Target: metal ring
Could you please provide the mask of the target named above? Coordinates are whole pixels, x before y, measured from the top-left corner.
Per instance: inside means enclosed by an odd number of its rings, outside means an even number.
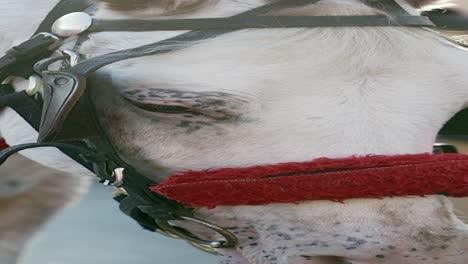
[[[182,239],[195,243],[204,247],[209,248],[215,249],[232,247],[236,246],[238,242],[236,236],[230,232],[219,226],[202,220],[194,217],[183,215],[174,215],[177,219],[188,221],[199,224],[219,234],[224,237],[225,241],[209,241],[201,238],[187,230],[173,224],[170,224],[168,219],[156,219],[156,223],[165,231],[175,235]]]
[[[7,77],[2,81],[2,84],[6,85],[7,84],[11,84],[16,77],[17,76],[11,75]]]
[[[218,250],[214,248],[203,245],[202,244],[191,241],[185,241],[188,243],[192,246],[204,252],[215,255],[218,255]],[[177,235],[159,228],[155,229],[155,232],[159,233],[159,234],[169,238],[176,239],[184,239]]]
[[[189,241],[187,241],[190,245],[204,252],[215,255],[218,255],[218,249],[212,248],[213,247],[208,247],[204,245],[195,242]]]
[[[30,95],[28,96],[33,96],[40,92],[40,91],[43,87],[42,78],[36,75],[31,75],[28,80],[28,88],[25,89],[26,94]],[[17,76],[10,75],[12,76],[9,76],[2,81],[2,84],[12,84],[12,83],[16,77]]]
[[[156,232],[164,236],[175,239],[183,239],[177,235],[165,230],[161,229],[162,228],[158,228],[154,230],[156,231],[154,232]]]

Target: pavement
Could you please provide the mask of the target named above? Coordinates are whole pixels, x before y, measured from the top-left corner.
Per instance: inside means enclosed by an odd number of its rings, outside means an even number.
[[[172,239],[144,230],[128,217],[119,211],[117,203],[112,200],[112,189],[98,184],[93,184],[89,192],[80,203],[65,209],[50,222],[33,241],[23,257],[22,264],[146,264],[181,264],[185,263],[196,264],[216,264],[216,257],[193,248],[185,242]]]

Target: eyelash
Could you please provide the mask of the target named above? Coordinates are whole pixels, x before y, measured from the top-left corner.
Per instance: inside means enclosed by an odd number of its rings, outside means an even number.
[[[167,105],[149,104],[138,102],[131,100],[126,100],[130,102],[130,103],[139,108],[146,111],[163,113],[172,114],[186,114],[194,112],[192,111],[188,108],[181,106]]]
[[[197,116],[201,118],[207,118],[211,120],[224,121],[231,121],[236,120],[240,117],[238,114],[226,112],[222,110],[207,111],[203,108],[194,108],[175,105],[170,105],[152,104],[140,102],[127,98],[125,98],[129,103],[142,110],[154,113],[165,114],[172,114],[185,117],[188,116],[192,117]]]
[[[113,10],[118,11],[127,11],[140,10],[145,9],[151,6],[153,1],[149,0],[151,1],[146,0],[140,1],[116,0],[100,0],[100,2],[104,2],[107,7]]]
[[[121,0],[99,0],[105,3],[111,10],[123,12],[141,11],[145,11],[147,9],[157,8],[161,9],[161,15],[172,15],[175,13],[182,13],[191,11],[198,7],[204,3],[211,0],[187,0],[182,2],[175,0],[139,0],[135,1]]]
[[[192,117],[197,116],[207,118],[214,120],[225,120],[224,115],[220,116],[214,116],[204,112],[199,109],[173,105],[169,105],[151,104],[139,102],[129,99],[125,99],[130,103],[138,108],[149,112],[163,114],[172,114],[185,117],[188,116]]]

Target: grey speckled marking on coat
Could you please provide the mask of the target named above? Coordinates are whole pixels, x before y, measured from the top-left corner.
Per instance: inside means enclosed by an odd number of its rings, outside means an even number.
[[[368,242],[364,239],[362,239],[354,237],[349,237],[345,240],[348,242],[350,242],[350,244],[344,245],[343,246],[345,249],[350,250],[356,249],[361,246],[367,243]]]
[[[178,91],[163,89],[152,89],[141,89],[127,90],[123,92],[123,96],[131,103],[140,108],[148,111],[169,114],[173,114],[183,115],[184,118],[191,118],[199,116],[207,117],[219,121],[237,121],[243,113],[248,109],[249,100],[240,96],[221,92],[198,92],[200,93],[182,91]]]
[[[227,254],[219,253],[218,256],[222,259],[217,263],[222,264],[246,264],[244,263],[243,263],[239,260],[235,260],[235,257],[231,255]]]
[[[412,237],[415,241],[424,245],[427,245],[428,247],[433,246],[437,243],[440,243],[441,241],[446,242],[453,241],[451,240],[456,240],[458,234],[454,233],[450,234],[435,232],[429,227],[425,228],[422,228],[413,236]],[[442,249],[444,249],[448,246],[444,245]]]

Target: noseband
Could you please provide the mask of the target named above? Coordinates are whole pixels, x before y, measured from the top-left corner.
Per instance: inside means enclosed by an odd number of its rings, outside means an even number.
[[[42,147],[55,147],[94,173],[102,183],[119,188],[120,192],[115,199],[120,202],[120,209],[148,230],[156,231],[171,237],[185,239],[195,246],[204,250],[212,251],[219,248],[234,247],[237,243],[237,239],[232,233],[221,227],[194,217],[192,207],[187,207],[191,199],[171,199],[168,189],[174,181],[164,185],[159,185],[146,178],[130,165],[122,160],[99,121],[87,87],[87,80],[98,70],[108,65],[128,59],[173,52],[202,41],[207,41],[218,36],[243,29],[286,28],[402,26],[407,27],[435,27],[427,17],[410,15],[393,0],[363,0],[364,3],[383,12],[388,15],[353,16],[268,16],[269,13],[287,8],[298,7],[314,4],[320,0],[285,0],[258,7],[228,18],[181,19],[159,20],[98,20],[91,17],[94,7],[83,0],[62,0],[53,8],[32,37],[19,45],[10,49],[5,56],[0,58],[0,78],[3,82],[0,87],[0,108],[11,107],[39,132],[38,142],[9,147],[0,152],[0,165],[13,154],[24,149]],[[85,41],[89,34],[112,31],[162,31],[164,30],[188,30],[189,32],[151,44],[98,56],[83,60],[77,50],[60,50],[61,43],[73,36],[78,36],[77,45]],[[201,225],[221,235],[225,240],[213,241],[205,240],[171,222],[172,220],[186,221]],[[16,76],[30,79],[29,89],[15,93],[10,81]],[[60,70],[50,70],[49,66],[56,62],[63,62]],[[224,205],[221,203],[191,203],[203,206]],[[249,204],[264,204],[264,200]],[[320,196],[314,198],[325,199],[328,197]],[[301,200],[306,200],[312,197],[306,197]]]

